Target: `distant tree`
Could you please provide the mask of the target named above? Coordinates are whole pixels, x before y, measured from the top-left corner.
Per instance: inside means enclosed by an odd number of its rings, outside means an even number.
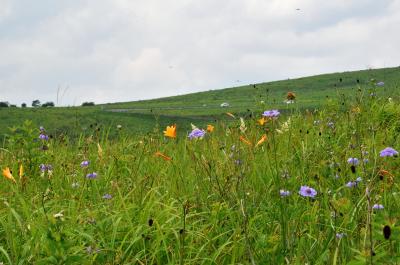
[[[56,105],[52,102],[47,102],[41,105],[43,107],[53,107]]]
[[[14,107],[12,108],[18,107],[14,104],[10,104],[10,107]]]
[[[36,100],[32,101],[32,107],[40,107],[41,105],[40,100]]]
[[[21,106],[22,108],[26,108],[27,106],[27,104],[26,103],[22,103]]]
[[[83,102],[81,106],[95,106],[95,103],[93,102]]]
[[[4,102],[0,102],[0,107],[9,107],[9,102],[8,102],[2,101]]]

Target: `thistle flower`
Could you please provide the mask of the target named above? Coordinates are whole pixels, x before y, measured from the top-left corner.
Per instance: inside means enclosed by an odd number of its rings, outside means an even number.
[[[397,151],[394,149],[390,147],[388,147],[386,148],[381,151],[380,152],[380,157],[385,157],[389,156],[391,157],[396,156],[394,157],[398,156],[398,151]]]
[[[105,194],[101,197],[104,199],[108,199],[108,200],[112,198],[112,195],[108,194]]]
[[[357,186],[357,182],[355,181],[349,181],[345,186],[349,188],[352,188]]]
[[[280,114],[281,113],[277,110],[266,110],[262,115],[262,116],[272,118],[277,118]]]
[[[194,138],[201,138],[199,139],[203,138],[206,133],[205,131],[201,129],[196,128],[194,129],[193,129],[191,133],[189,133],[188,137],[191,141]]]
[[[176,138],[176,125],[170,125],[172,126],[167,126],[165,131],[162,132],[164,132],[164,136],[172,138]]]
[[[359,164],[359,160],[356,158],[350,158],[346,161],[351,165],[356,166]]]
[[[340,239],[346,236],[346,234],[344,233],[336,233],[336,238],[339,239]]]
[[[48,135],[47,135],[43,133],[42,132],[39,136],[39,139],[47,141],[49,139]]]
[[[306,186],[301,186],[300,191],[299,189],[299,194],[304,197],[309,197],[313,198],[317,195],[317,191],[314,189],[310,187]]]
[[[85,161],[82,161],[80,165],[82,167],[80,168],[85,168],[89,166],[90,162],[87,160],[83,160]]]
[[[384,208],[385,207],[381,204],[374,204],[372,208],[372,209],[377,210],[383,210]]]
[[[7,168],[3,169],[3,173],[2,171],[4,177],[14,182],[15,184],[16,182],[16,181],[12,175],[11,171],[10,171],[9,167],[5,167]]]
[[[94,179],[97,178],[97,173],[95,172],[93,172],[88,174],[87,173],[86,178],[90,179]]]
[[[286,197],[290,195],[291,194],[290,191],[285,190],[281,189],[280,192],[279,191],[281,197]]]

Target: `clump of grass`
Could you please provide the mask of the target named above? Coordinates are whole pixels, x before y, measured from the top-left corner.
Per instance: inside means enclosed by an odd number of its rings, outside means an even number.
[[[303,264],[397,264],[400,248],[398,223],[399,189],[396,178],[400,163],[396,156],[381,156],[379,152],[387,147],[400,148],[397,135],[398,125],[394,118],[400,114],[395,101],[368,95],[370,87],[355,92],[353,99],[346,98],[346,108],[341,103],[343,97],[320,110],[300,112],[293,103],[285,113],[265,112],[265,120],[260,122],[263,112],[256,113],[250,118],[240,119],[232,114],[230,122],[222,121],[211,124],[213,129],[194,128],[192,133],[180,131],[179,125],[165,130],[166,138],[160,130],[146,136],[131,136],[121,133],[110,141],[107,133],[87,135],[74,139],[65,136],[49,138],[45,128],[37,129],[29,121],[14,129],[0,150],[0,165],[2,169],[9,167],[15,182],[9,177],[0,180],[0,261],[12,264]]]

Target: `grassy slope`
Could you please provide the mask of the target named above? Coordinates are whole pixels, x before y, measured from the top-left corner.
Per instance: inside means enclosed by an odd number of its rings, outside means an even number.
[[[110,134],[116,134],[115,126],[120,123],[126,131],[134,133],[141,132],[151,132],[158,124],[161,128],[170,123],[178,123],[185,129],[190,129],[190,123],[194,123],[200,126],[212,121],[225,112],[239,113],[250,112],[259,112],[268,108],[276,108],[281,109],[288,108],[283,101],[287,91],[293,91],[299,96],[296,105],[289,107],[302,109],[318,107],[326,103],[326,101],[340,93],[348,95],[358,86],[357,79],[360,85],[369,85],[371,78],[385,81],[385,87],[380,90],[397,91],[400,83],[400,67],[379,69],[329,74],[293,79],[225,89],[208,91],[158,99],[132,102],[106,104],[101,106],[91,107],[85,107],[41,109],[17,109],[13,108],[5,109],[0,109],[0,135],[9,132],[8,127],[21,124],[24,120],[32,120],[36,126],[43,125],[52,133],[64,132],[74,135],[78,135],[82,132],[100,127],[105,128],[111,128]],[[221,102],[230,102],[230,108],[220,108]],[[113,112],[112,109],[125,109],[125,112]],[[259,104],[262,100],[266,104]]]

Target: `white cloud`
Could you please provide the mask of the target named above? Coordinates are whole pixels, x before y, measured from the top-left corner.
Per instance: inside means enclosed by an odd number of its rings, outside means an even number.
[[[299,0],[197,1],[172,0],[168,1],[95,0],[55,2],[51,1],[35,2],[24,0],[7,1],[0,0],[0,29],[3,33],[0,37],[0,99],[20,104],[38,98],[44,101],[56,101],[58,86],[69,87],[60,104],[79,104],[84,101],[109,102],[158,97],[237,85],[240,79],[242,84],[329,72],[398,65],[400,60],[398,49],[400,42],[397,26],[400,21],[400,0],[375,1],[371,0],[335,1]]]

